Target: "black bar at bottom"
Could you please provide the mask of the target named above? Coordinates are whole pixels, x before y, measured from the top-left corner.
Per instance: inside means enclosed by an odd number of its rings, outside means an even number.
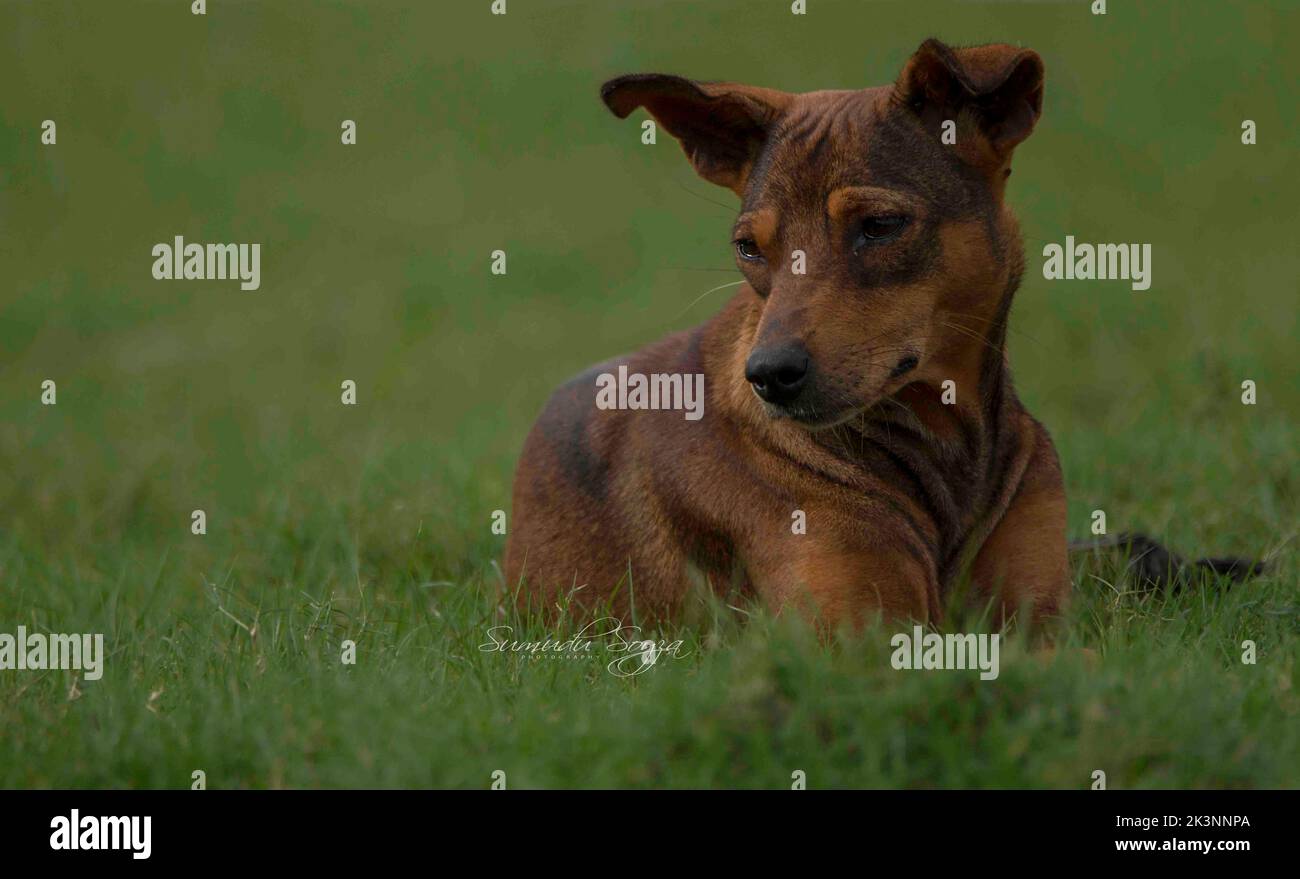
[[[283,864],[297,868],[375,866],[376,858],[482,857],[490,864],[559,864],[575,858],[588,865],[600,851],[614,852],[625,869],[631,851],[656,851],[643,867],[666,870],[689,853],[693,865],[715,849],[720,857],[766,857],[774,844],[796,860],[801,849],[810,857],[855,851],[866,860],[885,853],[959,863],[997,856],[1047,854],[1067,863],[1138,859],[1175,864],[1194,857],[1227,866],[1258,855],[1276,859],[1296,853],[1295,814],[1300,798],[1294,791],[1105,791],[1073,792],[979,791],[567,792],[517,791],[442,792],[438,791],[0,791],[0,850],[7,866],[39,860],[75,868],[80,862],[131,868],[148,864],[234,868]]]

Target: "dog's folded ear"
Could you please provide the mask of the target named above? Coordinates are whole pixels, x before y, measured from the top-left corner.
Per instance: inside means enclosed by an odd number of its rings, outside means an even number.
[[[1034,51],[1003,44],[994,44],[964,48],[952,48],[935,39],[929,39],[922,44],[905,66],[895,86],[895,96],[937,131],[942,120],[958,121],[958,146],[971,146],[962,142],[963,121],[973,126],[984,142],[979,149],[962,151],[971,162],[1003,166],[1014,148],[1031,133],[1042,111],[1044,71],[1042,59]]]
[[[675,76],[659,74],[632,74],[608,81],[601,87],[601,97],[616,117],[625,118],[638,107],[645,107],[661,127],[677,138],[698,174],[705,179],[742,194],[749,171],[772,125],[788,106],[792,96],[778,91],[730,83],[701,83]]]

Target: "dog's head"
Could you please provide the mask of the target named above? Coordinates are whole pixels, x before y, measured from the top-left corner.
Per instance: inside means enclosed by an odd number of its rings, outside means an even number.
[[[669,75],[643,74],[620,77],[603,85],[602,98],[620,119],[642,106],[678,140],[700,177],[736,191],[743,203],[733,229],[735,260],[753,292],[752,321],[743,329],[743,376],[770,414],[816,428],[841,423],[910,383],[955,379],[973,339],[985,340],[1024,263],[1016,223],[1002,202],[1013,149],[1032,132],[1042,107],[1043,64],[1035,52],[1006,45],[954,48],[928,39],[908,61],[894,85],[870,89],[795,94],[731,83],[700,83]]]

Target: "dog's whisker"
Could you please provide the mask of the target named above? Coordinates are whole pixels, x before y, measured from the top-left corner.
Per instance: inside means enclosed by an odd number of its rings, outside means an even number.
[[[736,208],[713,200],[693,190],[679,181],[674,180],[675,184],[684,191],[697,198],[708,203],[724,209],[730,216],[734,216],[736,212]]]
[[[710,294],[719,290],[740,285],[746,282],[742,279],[737,281],[717,286],[707,290],[694,300],[679,313],[674,319],[675,320],[686,314],[689,310]]]
[[[1014,327],[1010,322],[1003,319],[1001,323],[1004,329],[1008,332],[1014,333],[1019,336],[1037,345],[1041,346],[1044,344],[1036,338]],[[950,312],[949,314],[954,317],[967,318],[992,326],[998,325],[998,320],[983,317],[969,313],[959,312]]]
[[[971,339],[979,342],[992,351],[1000,353],[1003,349],[992,342],[982,335],[967,327],[949,322],[943,321],[943,325],[961,333]]]

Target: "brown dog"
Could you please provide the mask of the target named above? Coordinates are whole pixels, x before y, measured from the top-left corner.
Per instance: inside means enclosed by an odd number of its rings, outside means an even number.
[[[1049,433],[1027,413],[1014,393],[1004,349],[1009,309],[1024,266],[1018,224],[1003,200],[1014,148],[1032,133],[1043,104],[1043,65],[1037,53],[1005,44],[955,49],[930,39],[911,57],[894,85],[864,90],[795,94],[729,83],[698,83],[668,75],[631,75],[606,82],[601,97],[620,119],[643,106],[682,146],[701,177],[737,192],[743,203],[733,229],[737,264],[747,283],[711,321],[580,374],[554,394],[528,437],[516,477],[505,576],[534,605],[552,606],[570,595],[585,607],[607,599],[615,609],[671,615],[701,575],[715,589],[741,588],[777,611],[789,605],[831,626],[859,624],[873,614],[935,622],[958,573],[968,569],[978,597],[993,601],[1007,619],[1024,608],[1036,619],[1057,614],[1069,596],[1065,503],[1060,469]],[[597,396],[622,365],[629,375],[704,377],[703,416],[695,420],[677,409],[600,409]]]

